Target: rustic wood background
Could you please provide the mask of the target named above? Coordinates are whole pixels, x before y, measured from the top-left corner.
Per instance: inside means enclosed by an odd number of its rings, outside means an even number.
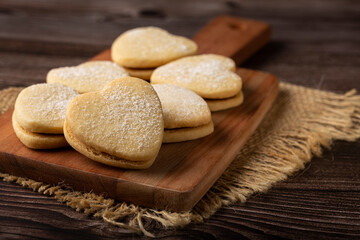
[[[175,33],[190,37],[208,21],[219,14],[227,14],[266,21],[273,26],[273,37],[270,43],[245,63],[243,67],[269,71],[285,81],[320,89],[342,93],[353,88],[360,90],[360,2],[355,0],[296,0],[292,1],[278,0],[209,1],[205,0],[158,1],[117,1],[113,0],[99,1],[72,0],[56,1],[0,0],[0,89],[12,86],[24,86],[45,81],[47,70],[56,67],[78,64],[109,47],[114,38],[128,28],[147,25],[156,25]],[[307,168],[284,182],[278,184],[268,192],[254,196],[245,204],[236,204],[221,209],[203,224],[191,225],[183,229],[155,232],[162,239],[278,239],[282,238],[301,239],[360,238],[360,141],[353,143],[336,141],[331,150],[326,150],[322,158],[314,158]],[[14,184],[0,182],[0,239],[82,239],[143,238],[124,230],[77,212],[49,197],[38,194]]]

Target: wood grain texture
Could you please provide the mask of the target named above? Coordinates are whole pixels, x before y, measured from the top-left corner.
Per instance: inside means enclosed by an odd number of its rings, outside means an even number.
[[[237,16],[256,19],[270,23],[274,33],[270,43],[244,63],[243,67],[271,72],[285,81],[310,87],[342,93],[352,88],[360,89],[360,2],[337,0],[279,0],[205,1],[198,0],[166,1],[72,1],[44,1],[1,0],[0,8],[0,89],[14,85],[23,86],[45,81],[47,71],[55,67],[81,63],[108,46],[119,33],[131,27],[150,25],[160,26],[174,33],[191,37],[210,19],[219,14],[231,14]],[[314,158],[307,168],[263,194],[254,196],[245,204],[236,204],[223,208],[202,224],[188,226],[183,229],[156,232],[163,239],[349,239],[360,239],[359,224],[360,140],[353,143],[338,141],[320,158]],[[73,239],[86,238],[91,239],[124,239],[145,238],[76,212],[53,199],[22,188],[17,185],[0,182],[0,239]]]
[[[192,39],[199,45],[198,54],[207,53],[212,53],[232,57],[237,64],[241,64],[267,43],[270,39],[271,35],[271,31],[270,26],[266,23],[261,22],[248,19],[239,18],[235,18],[227,16],[221,16],[214,19],[210,22],[195,35]]]

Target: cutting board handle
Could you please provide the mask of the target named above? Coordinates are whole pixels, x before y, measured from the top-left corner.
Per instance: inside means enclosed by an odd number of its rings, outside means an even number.
[[[263,22],[228,16],[219,16],[211,21],[194,36],[193,40],[198,43],[199,47],[198,54],[211,53],[222,55],[233,58],[238,65],[242,63],[262,47],[270,40],[271,34],[271,29],[269,24]]]
[[[262,47],[269,41],[271,34],[271,29],[269,24],[262,22],[242,18],[227,16],[219,16],[211,21],[194,36],[193,40],[198,43],[199,48],[198,52],[199,54],[210,53],[218,54],[233,58],[238,65],[242,63]],[[110,49],[108,49],[89,60],[111,59],[110,54]]]

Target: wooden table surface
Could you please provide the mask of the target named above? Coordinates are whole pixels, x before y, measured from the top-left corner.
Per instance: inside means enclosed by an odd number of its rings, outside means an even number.
[[[243,67],[267,71],[277,75],[281,80],[310,87],[342,93],[353,88],[360,90],[360,2],[349,0],[296,0],[292,1],[280,0],[209,1],[203,0],[159,1],[117,1],[113,0],[99,1],[72,0],[54,1],[0,0],[0,89],[12,86],[24,86],[45,81],[46,74],[50,68],[78,64],[109,47],[111,43],[122,31],[136,26],[155,25],[166,29],[173,33],[190,37],[210,19],[220,14],[227,14],[266,21],[273,26],[273,40],[258,53],[244,63]],[[307,168],[275,186],[266,193],[255,195],[246,204],[235,204],[221,209],[203,224],[193,224],[181,229],[154,232],[157,236],[166,239],[265,239],[280,238],[303,239],[360,238],[360,141],[352,142],[335,141],[331,150],[326,150],[322,158],[314,158]],[[84,239],[143,238],[119,228],[77,212],[50,197],[38,194],[11,183],[0,182],[0,239],[30,239],[34,238],[55,239]]]

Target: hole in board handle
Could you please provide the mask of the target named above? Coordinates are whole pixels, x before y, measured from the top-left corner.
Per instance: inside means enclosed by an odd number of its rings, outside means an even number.
[[[231,22],[228,22],[227,25],[231,30],[240,31],[242,31],[246,29],[246,26],[245,25]]]

